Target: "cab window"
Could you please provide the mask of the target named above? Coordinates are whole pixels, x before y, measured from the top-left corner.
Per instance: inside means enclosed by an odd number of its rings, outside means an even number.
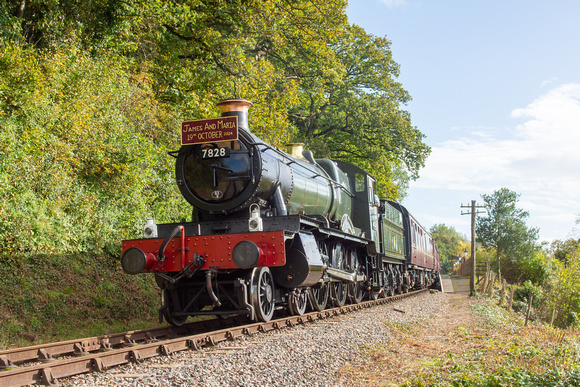
[[[363,192],[365,189],[365,176],[362,174],[359,173],[355,174],[355,188],[356,192]]]

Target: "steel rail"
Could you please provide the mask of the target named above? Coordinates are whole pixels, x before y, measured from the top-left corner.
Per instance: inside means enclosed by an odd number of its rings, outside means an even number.
[[[76,343],[86,342],[93,344],[84,346],[85,351],[74,357],[61,360],[50,358],[37,365],[13,368],[7,367],[4,371],[0,371],[0,386],[13,387],[34,384],[42,384],[50,386],[58,386],[58,379],[95,371],[103,371],[109,368],[135,362],[139,363],[146,359],[157,356],[168,356],[173,353],[188,350],[197,350],[204,346],[213,346],[223,341],[234,340],[241,336],[267,332],[326,319],[377,305],[385,304],[424,292],[429,289],[422,289],[416,291],[385,298],[347,305],[318,312],[313,312],[298,316],[291,316],[265,322],[253,323],[245,325],[231,326],[211,331],[192,334],[192,329],[185,326],[181,329],[170,327],[174,335],[182,334],[182,337],[171,337],[171,334],[163,333],[164,340],[160,341],[150,332],[165,329],[160,327],[152,330],[133,331],[115,335],[106,336],[109,340],[113,339],[124,347],[116,349],[103,348],[101,344],[97,345],[94,338],[70,341],[66,342],[35,346],[37,352],[42,349],[50,354],[59,352],[71,354],[70,345],[73,344],[73,355]],[[0,351],[0,356],[7,356],[7,352],[17,353],[18,350]],[[140,344],[131,338],[143,337],[144,343]],[[198,325],[207,325],[207,321]],[[90,350],[98,351],[91,354]],[[209,321],[215,323],[218,319]],[[30,346],[31,351],[35,350]]]
[[[110,350],[122,346],[133,346],[138,343],[147,342],[197,333],[207,331],[217,327],[224,328],[237,325],[246,321],[237,317],[227,319],[210,319],[190,323],[180,327],[169,326],[129,331],[121,333],[66,341],[5,350],[0,350],[0,371],[33,362],[48,362],[63,356],[80,356],[85,355],[89,352]]]

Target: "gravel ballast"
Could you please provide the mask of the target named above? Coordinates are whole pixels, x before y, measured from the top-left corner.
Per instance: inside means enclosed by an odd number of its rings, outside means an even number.
[[[294,327],[220,343],[216,347],[206,348],[199,351],[187,351],[175,353],[168,357],[156,357],[139,364],[134,363],[97,373],[84,374],[59,381],[64,386],[294,386],[341,386],[351,385],[348,380],[336,375],[336,371],[355,359],[364,355],[361,350],[388,342],[391,338],[385,323],[406,323],[426,320],[442,312],[448,303],[448,294],[427,292],[393,303],[362,310],[328,319]]]

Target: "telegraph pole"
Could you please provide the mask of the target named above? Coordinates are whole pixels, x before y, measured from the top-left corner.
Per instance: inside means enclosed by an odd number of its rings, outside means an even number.
[[[468,208],[465,212],[462,210],[460,215],[471,215],[471,245],[472,269],[470,281],[470,296],[475,296],[476,294],[475,288],[476,272],[476,246],[475,237],[476,239],[475,230],[475,224],[476,214],[480,213],[484,213],[486,211],[480,211],[476,208],[484,208],[484,206],[476,205],[476,201],[472,200],[470,205],[465,205],[461,204],[461,208]]]

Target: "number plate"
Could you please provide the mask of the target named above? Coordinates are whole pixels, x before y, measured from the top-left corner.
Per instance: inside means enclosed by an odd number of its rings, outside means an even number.
[[[222,147],[220,148],[209,148],[201,149],[201,158],[204,159],[221,158],[230,157],[230,148]]]

